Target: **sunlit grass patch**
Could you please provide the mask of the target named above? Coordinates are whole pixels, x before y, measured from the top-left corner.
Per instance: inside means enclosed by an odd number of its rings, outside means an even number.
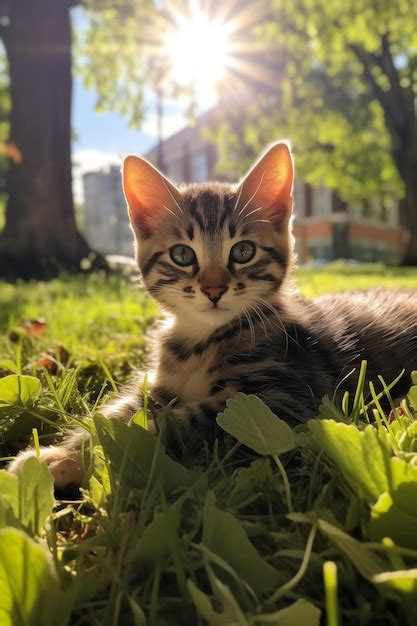
[[[302,267],[297,269],[295,275],[297,284],[305,296],[312,297],[323,294],[358,289],[367,289],[376,287],[397,288],[417,288],[417,268],[386,266],[382,264],[345,264],[341,262],[335,262],[319,268]]]
[[[59,437],[83,415],[93,436],[92,454],[85,454],[87,478],[78,500],[53,502],[51,476],[34,458],[14,477],[0,471],[0,614],[11,616],[8,624],[68,625],[239,626],[320,626],[375,626],[416,624],[417,562],[417,375],[407,399],[391,413],[381,407],[378,396],[363,398],[364,364],[355,396],[323,402],[319,418],[292,430],[257,399],[239,394],[218,419],[225,435],[218,445],[191,458],[185,447],[175,460],[166,455],[161,440],[140,427],[141,415],[129,426],[104,419],[98,412],[101,400],[118,389],[134,368],[144,366],[147,342],[145,334],[160,313],[140,290],[118,277],[95,276],[42,283],[0,285],[0,436],[4,457],[33,438],[33,427],[41,445]],[[386,284],[416,286],[417,271],[380,268],[331,266],[317,270],[297,270],[304,294]],[[170,426],[169,412],[160,424],[162,430]],[[235,436],[247,446],[237,446]]]

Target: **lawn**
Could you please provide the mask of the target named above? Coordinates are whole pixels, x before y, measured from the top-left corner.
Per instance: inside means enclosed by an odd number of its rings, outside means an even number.
[[[176,462],[166,455],[160,442],[143,429],[144,415],[139,412],[130,427],[104,420],[97,412],[101,399],[116,392],[134,369],[145,366],[147,347],[145,335],[159,312],[138,286],[118,277],[95,276],[27,284],[0,284],[0,433],[4,461],[29,440],[49,443],[81,415],[88,417],[86,424],[93,436],[93,454],[85,487],[73,502],[54,495],[49,472],[34,459],[27,462],[17,478],[0,471],[0,624],[7,626],[95,625],[204,626],[316,626],[415,625],[417,618],[417,377],[407,399],[387,416],[376,397],[365,405],[359,374],[357,396],[344,398],[342,407],[325,398],[318,418],[293,431],[254,397],[238,396],[218,418],[226,435],[213,450],[205,448],[196,459],[183,454]],[[321,269],[297,269],[297,281],[305,296],[378,285],[417,287],[417,270],[366,266],[332,265]],[[234,436],[247,445],[237,448]],[[168,410],[161,418],[169,424]]]

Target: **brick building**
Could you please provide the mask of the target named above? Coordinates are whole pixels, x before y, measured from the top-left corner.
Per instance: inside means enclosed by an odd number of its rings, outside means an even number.
[[[86,173],[83,177],[84,197],[84,229],[85,235],[92,248],[105,254],[111,254],[133,256],[133,236],[130,228],[126,204],[122,189],[120,167],[116,166],[110,166],[99,171]]]
[[[338,259],[352,259],[368,262],[380,261],[390,264],[400,263],[406,242],[407,233],[401,225],[400,214],[400,203],[394,199],[388,206],[374,198],[358,206],[343,202],[336,193],[326,188],[314,188],[298,180],[295,186],[294,230],[299,263],[303,263],[311,259],[321,259],[327,261]],[[162,145],[163,161],[163,170],[169,178],[178,183],[187,182],[202,182],[210,179],[217,159],[216,147],[203,138],[202,128],[210,126],[212,112],[201,117],[194,126],[185,128],[163,141]],[[157,163],[158,151],[156,147],[145,156],[153,163]]]

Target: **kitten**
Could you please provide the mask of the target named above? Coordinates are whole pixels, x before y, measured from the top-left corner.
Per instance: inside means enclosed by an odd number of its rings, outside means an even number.
[[[405,367],[406,372],[395,390],[397,394],[405,393],[410,382],[410,372],[417,367],[417,292],[376,290],[321,297],[313,301],[302,300],[292,285],[293,245],[290,224],[292,208],[293,162],[287,143],[278,143],[270,148],[239,184],[193,184],[178,188],[143,159],[131,156],[124,161],[123,184],[136,244],[136,259],[149,293],[171,317],[159,334],[156,367],[151,379],[151,391],[154,401],[163,406],[175,399],[173,413],[190,444],[216,437],[216,414],[224,408],[226,400],[239,391],[257,394],[281,417],[293,423],[316,416],[321,398],[334,392],[342,380],[343,389],[355,390],[355,376],[345,376],[365,358],[368,362],[368,377],[374,379],[380,374],[390,383]],[[41,448],[41,460],[49,465],[58,487],[81,482],[83,473],[80,447],[84,434],[77,432],[60,445]],[[138,408],[140,401],[137,383],[133,392],[127,392],[116,401],[104,407],[103,412],[109,417],[128,421]],[[34,450],[19,454],[9,467],[13,473]]]

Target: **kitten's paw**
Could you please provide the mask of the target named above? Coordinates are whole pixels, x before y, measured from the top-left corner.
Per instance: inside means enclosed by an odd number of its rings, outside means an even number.
[[[71,485],[81,486],[84,473],[83,468],[82,456],[80,451],[72,450],[58,446],[50,446],[40,448],[39,460],[47,465],[53,477],[55,488],[62,489]],[[35,449],[28,449],[18,454],[14,460],[9,464],[7,468],[9,472],[16,474],[27,459],[31,457],[36,457],[36,453]]]

